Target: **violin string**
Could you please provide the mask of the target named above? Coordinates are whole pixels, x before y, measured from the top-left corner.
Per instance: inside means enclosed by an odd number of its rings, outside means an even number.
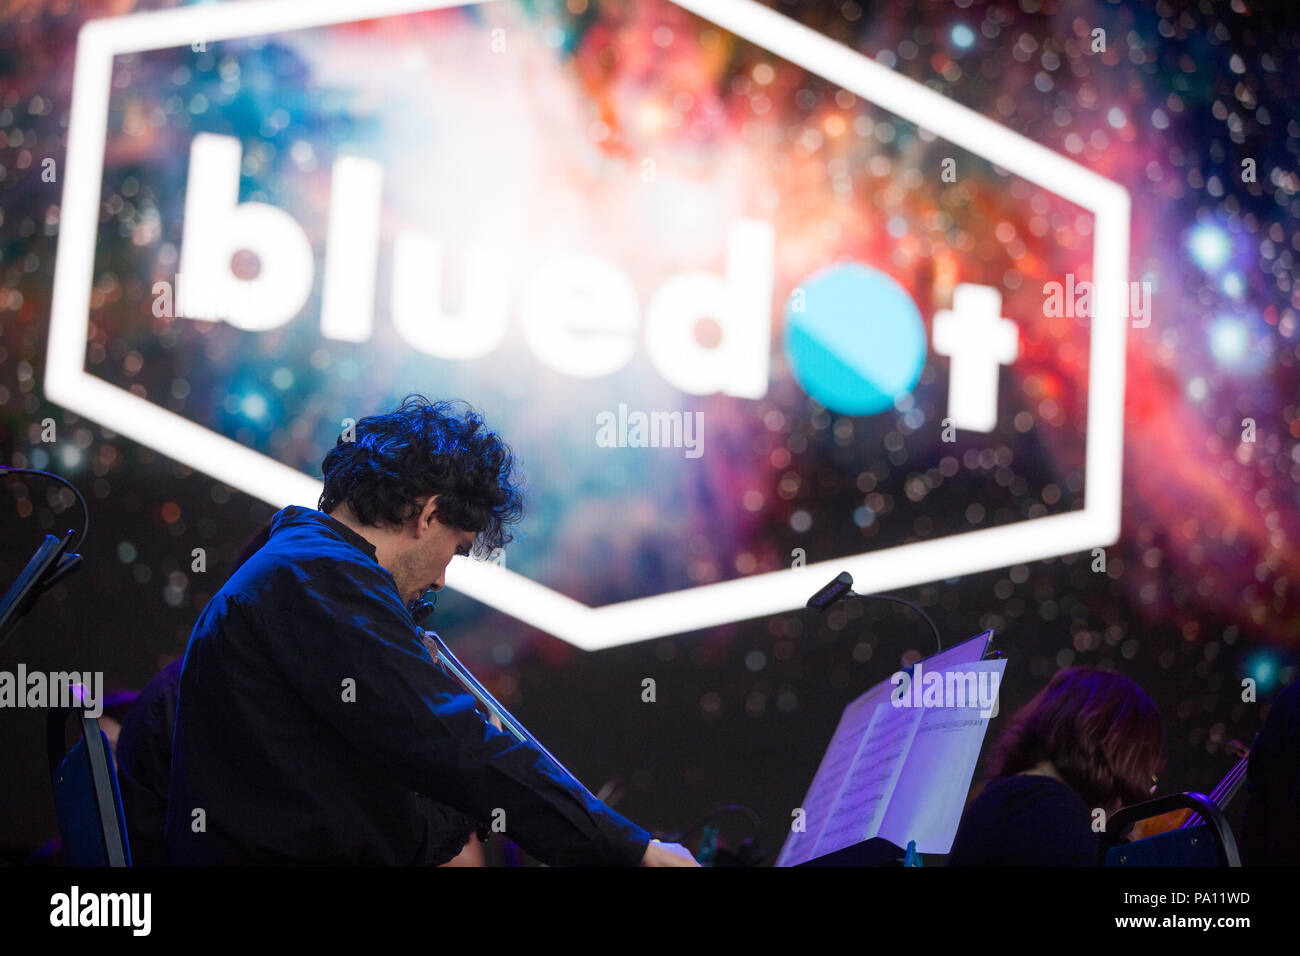
[[[1220,797],[1225,796],[1236,788],[1247,769],[1244,757],[1233,769],[1221,784],[1216,792],[1216,796]]]
[[[1211,795],[1211,803],[1221,808],[1227,796],[1235,791],[1247,769],[1248,755],[1242,757],[1240,761],[1234,766],[1214,790]],[[1199,825],[1204,822],[1201,815],[1193,813],[1184,823],[1181,828],[1188,828]]]
[[[1237,783],[1246,770],[1246,763],[1244,759],[1238,762],[1216,788],[1212,796],[1216,801],[1231,790]]]
[[[1223,789],[1225,797],[1233,792],[1239,786],[1247,772],[1247,768],[1244,761],[1239,769],[1235,770],[1231,780]]]

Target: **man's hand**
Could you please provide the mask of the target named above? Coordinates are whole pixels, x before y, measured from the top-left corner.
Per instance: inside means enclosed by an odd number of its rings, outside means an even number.
[[[679,844],[671,843],[662,843],[653,839],[648,845],[640,865],[644,867],[700,867],[698,863],[687,848]]]

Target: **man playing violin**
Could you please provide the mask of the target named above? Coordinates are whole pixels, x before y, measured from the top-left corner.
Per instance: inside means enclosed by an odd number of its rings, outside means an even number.
[[[324,490],[316,510],[291,505],[274,516],[269,540],[236,571],[205,608],[191,636],[181,677],[165,837],[167,857],[174,864],[284,864],[421,865],[453,858],[476,826],[503,819],[506,833],[532,856],[551,865],[697,866],[685,847],[652,841],[648,832],[600,803],[534,745],[503,732],[479,715],[472,696],[434,662],[410,609],[427,590],[440,590],[453,555],[484,556],[507,543],[522,506],[511,451],[472,410],[411,395],[393,412],[366,418],[323,459]]]

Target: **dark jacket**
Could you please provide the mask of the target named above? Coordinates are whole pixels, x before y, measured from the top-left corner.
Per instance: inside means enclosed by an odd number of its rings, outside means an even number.
[[[534,857],[551,865],[637,865],[650,835],[591,797],[532,746],[494,728],[475,709],[475,700],[433,662],[390,574],[376,561],[374,548],[364,538],[319,511],[294,506],[276,515],[268,542],[237,570],[205,608],[190,639],[181,678],[166,825],[166,856],[175,864],[416,864],[428,861],[431,842],[446,841],[445,851],[458,852],[474,823],[504,823],[504,832]],[[446,808],[447,826],[435,834],[419,794]]]
[[[1095,866],[1099,865],[1099,835],[1092,830],[1092,813],[1083,798],[1068,785],[1050,776],[1025,774],[993,778],[966,808],[947,861],[948,866],[1009,866],[1032,867]]]

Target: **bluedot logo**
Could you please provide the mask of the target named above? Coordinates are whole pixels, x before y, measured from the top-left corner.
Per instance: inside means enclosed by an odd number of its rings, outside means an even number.
[[[838,264],[815,274],[794,291],[785,308],[784,352],[793,375],[805,392],[826,408],[844,415],[874,415],[891,407],[897,398],[910,392],[920,377],[927,354],[927,337],[918,307],[904,288],[885,272],[859,264]]]

